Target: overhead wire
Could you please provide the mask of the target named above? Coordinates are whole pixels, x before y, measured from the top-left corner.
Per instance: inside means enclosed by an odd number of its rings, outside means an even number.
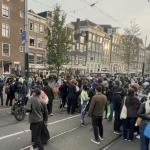
[[[121,23],[119,20],[114,17],[98,7],[96,6],[97,3],[93,3],[91,4],[91,3],[89,3],[87,0],[79,0],[85,3],[86,5],[88,5],[89,7],[91,7],[91,8],[96,8],[98,12],[99,11],[99,13],[109,18],[116,23],[120,25],[126,27],[123,23]],[[92,4],[93,4],[93,5]],[[91,6],[92,5],[92,6]]]

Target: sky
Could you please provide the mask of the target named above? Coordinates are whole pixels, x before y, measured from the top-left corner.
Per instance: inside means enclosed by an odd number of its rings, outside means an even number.
[[[110,24],[113,26],[118,27],[122,30],[125,28],[130,26],[130,22],[134,20],[139,26],[141,30],[141,39],[142,37],[144,42],[147,34],[147,38],[146,45],[150,44],[150,2],[147,1],[149,0],[28,0],[28,9],[33,9],[36,13],[43,11],[48,10],[52,11],[57,4],[61,6],[61,9],[65,11],[67,15],[67,22],[75,21],[77,18],[86,19],[90,20],[97,24]],[[96,5],[93,7],[89,6],[94,3],[96,2]]]

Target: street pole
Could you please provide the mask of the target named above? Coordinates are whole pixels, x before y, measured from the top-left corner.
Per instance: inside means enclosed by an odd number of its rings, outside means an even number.
[[[142,69],[142,76],[144,76],[145,72],[145,61],[146,57],[145,54],[146,56],[146,51],[147,39],[147,34],[145,38],[144,49],[144,57]]]
[[[110,71],[112,74],[112,63],[111,65],[112,61],[112,54],[113,42],[113,35],[111,33],[110,38],[111,38],[110,41]]]
[[[28,78],[29,74],[29,64],[28,51],[29,53],[28,48],[28,0],[25,0],[25,4],[24,19],[24,29],[26,36],[24,47],[24,69],[25,77]]]

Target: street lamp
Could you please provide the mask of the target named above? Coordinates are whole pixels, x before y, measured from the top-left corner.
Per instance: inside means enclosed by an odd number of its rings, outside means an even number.
[[[24,35],[25,33],[24,37],[25,35],[24,49],[24,72],[26,77],[28,78],[29,74],[29,59],[28,52],[29,54],[28,47],[28,0],[25,0],[25,4],[24,19]]]

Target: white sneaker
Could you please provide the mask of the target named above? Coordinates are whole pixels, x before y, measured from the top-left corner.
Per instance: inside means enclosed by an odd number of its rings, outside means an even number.
[[[120,135],[120,133],[115,131],[113,133],[117,135]]]
[[[102,142],[104,139],[104,137],[103,139],[100,135],[99,138]]]
[[[91,139],[92,142],[96,144],[100,144],[100,141],[94,140],[96,139]]]
[[[34,149],[32,145],[30,148],[30,150],[39,150],[36,148]]]
[[[137,134],[136,139],[140,139],[140,135],[138,135]]]
[[[34,150],[32,145],[30,148],[30,150]]]

